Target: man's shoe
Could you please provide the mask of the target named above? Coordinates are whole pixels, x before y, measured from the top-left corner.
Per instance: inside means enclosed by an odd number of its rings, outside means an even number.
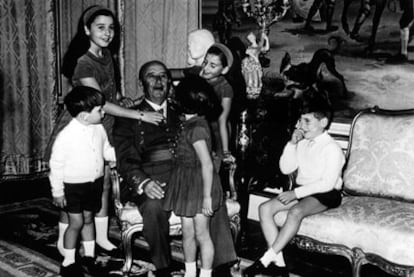
[[[286,267],[279,267],[271,263],[268,267],[264,267],[264,266],[259,259],[250,266],[246,268],[243,272],[243,277],[252,277],[258,274],[268,275],[273,276],[284,276],[282,277],[289,276],[289,275]]]
[[[81,264],[84,271],[85,272],[90,275],[97,276],[103,276],[107,274],[108,273],[101,265],[97,263],[95,258],[93,257],[82,257],[81,260]]]
[[[73,263],[66,267],[62,265],[60,268],[60,275],[63,277],[84,277],[81,268],[77,263]]]

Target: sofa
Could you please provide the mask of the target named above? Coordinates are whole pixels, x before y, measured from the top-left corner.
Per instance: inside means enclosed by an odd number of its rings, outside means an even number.
[[[358,113],[351,124],[348,147],[346,154],[346,162],[343,172],[343,196],[342,204],[337,208],[328,210],[319,214],[310,216],[304,219],[298,232],[291,242],[295,244],[300,248],[310,251],[343,256],[349,260],[353,277],[359,277],[361,266],[365,264],[371,264],[377,266],[387,273],[397,276],[414,276],[414,110],[403,110],[397,111],[383,110],[376,107]],[[286,218],[286,212],[282,212],[275,215],[275,222],[279,227],[283,225]]]

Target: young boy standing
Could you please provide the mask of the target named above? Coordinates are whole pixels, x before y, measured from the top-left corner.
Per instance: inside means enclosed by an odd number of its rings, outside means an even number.
[[[65,98],[64,102],[69,113],[73,117],[71,121],[58,135],[53,145],[50,161],[50,173],[49,178],[52,190],[53,202],[56,206],[65,210],[69,215],[69,225],[64,234],[64,257],[60,273],[63,277],[68,276],[83,276],[80,264],[75,262],[76,248],[79,235],[81,233],[84,256],[81,263],[90,271],[95,270],[95,230],[93,221],[94,213],[100,210],[103,185],[104,161],[115,162],[115,153],[113,148],[109,143],[107,135],[101,121],[105,115],[102,108],[105,103],[105,96],[94,88],[83,86],[77,86]]]
[[[341,195],[342,181],[341,174],[345,159],[341,148],[327,132],[332,115],[329,105],[321,98],[313,98],[305,102],[300,118],[290,140],[285,147],[280,160],[280,168],[283,174],[290,174],[297,170],[296,182],[297,186],[288,191],[283,192],[276,197],[261,204],[259,208],[259,213],[261,228],[269,248],[262,257],[244,271],[244,276],[253,276],[260,273],[268,275],[288,275],[283,257],[282,250],[298,231],[303,218],[339,206],[341,202]],[[283,210],[289,210],[284,226],[279,230],[274,221],[274,215]]]

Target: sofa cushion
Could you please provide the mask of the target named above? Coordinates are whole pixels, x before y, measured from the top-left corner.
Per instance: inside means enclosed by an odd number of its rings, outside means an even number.
[[[367,113],[360,116],[355,119],[352,131],[352,139],[350,143],[349,157],[346,169],[343,176],[344,184],[344,190],[353,195],[358,195],[377,196],[389,198],[407,200],[413,202],[414,196],[414,115],[402,115],[396,116],[372,114]]]
[[[373,253],[381,256],[389,261],[399,264],[414,266],[414,205],[396,200],[383,199],[371,197],[356,196],[345,196],[340,207],[333,209],[308,217],[303,220],[300,228],[298,234],[312,238],[321,242],[344,245],[350,249],[355,248],[360,248],[366,253]],[[277,226],[282,226],[286,218],[287,212],[283,211],[274,216]]]

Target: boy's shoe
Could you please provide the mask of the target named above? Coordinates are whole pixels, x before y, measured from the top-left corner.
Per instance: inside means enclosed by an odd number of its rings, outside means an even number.
[[[108,272],[98,263],[97,263],[95,258],[93,257],[86,257],[86,256],[81,258],[81,264],[84,271],[85,272],[90,275],[95,276],[105,276]]]
[[[77,263],[73,263],[66,267],[62,265],[60,269],[60,275],[63,277],[84,277],[81,268]]]

